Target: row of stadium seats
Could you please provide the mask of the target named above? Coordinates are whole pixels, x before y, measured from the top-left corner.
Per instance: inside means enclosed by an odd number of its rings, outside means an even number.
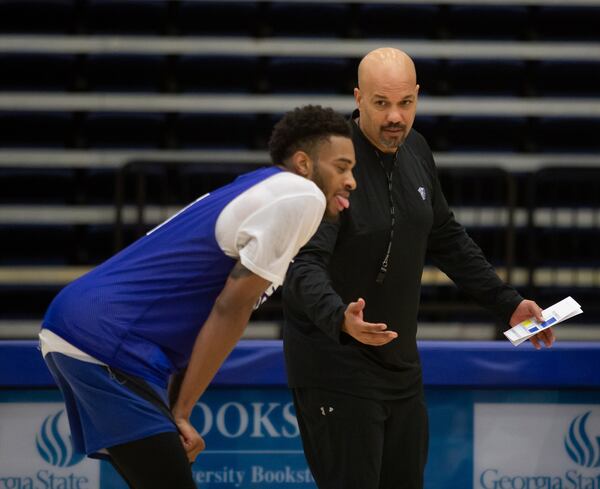
[[[366,38],[485,39],[570,39],[586,40],[599,39],[600,8],[559,6],[477,5],[403,4],[333,4],[310,2],[218,2],[139,0],[2,0],[0,4],[0,32],[113,34],[120,33],[130,35],[145,34],[273,36],[307,36]]]
[[[220,148],[265,149],[273,125],[279,119],[280,115],[231,115],[204,113],[185,113],[174,115],[160,113],[116,112],[89,112],[85,113],[55,112],[0,111],[0,148]],[[600,150],[600,118],[539,117],[419,116],[414,126],[426,136],[431,147],[437,151],[570,152],[591,152]]]
[[[600,208],[600,168],[546,169],[530,174],[510,174],[502,170],[491,168],[474,169],[440,168],[440,179],[447,198],[457,210],[463,222],[472,230],[492,261],[504,266],[508,260],[514,259],[523,266],[528,260],[538,260],[546,264],[568,261],[591,266],[598,265],[597,241],[600,236],[600,214],[594,210]],[[29,223],[3,224],[0,239],[6,252],[0,259],[0,263],[20,262],[31,263],[56,262],[73,265],[90,265],[107,258],[111,254],[112,239],[105,239],[113,231],[114,213],[108,212],[95,225],[62,218],[54,224],[34,225]],[[74,213],[83,206],[100,206],[95,209],[109,209],[116,198],[115,187],[117,173],[115,169],[80,169],[23,170],[3,171],[1,193],[11,204],[46,205],[60,205]],[[124,203],[137,203],[143,193],[143,204],[161,209],[163,213],[149,222],[147,218],[142,223],[141,233],[198,196],[232,180],[244,168],[185,164],[137,163],[138,170],[127,172]],[[514,244],[502,238],[511,226],[515,228]],[[530,216],[515,216],[518,209],[529,209]],[[24,188],[25,184],[30,184],[27,195],[17,195],[17,190]],[[126,227],[129,232],[136,232],[130,220]],[[514,247],[510,252],[515,258],[507,258],[507,247]],[[40,240],[32,239],[38,229]],[[530,241],[539,242],[532,250]],[[38,249],[40,241],[44,243],[43,249]],[[513,212],[513,225],[508,217]]]
[[[0,90],[13,91],[37,90],[52,91],[146,92],[201,92],[350,94],[356,85],[356,71],[359,60],[351,58],[229,56],[92,54],[84,55],[54,54],[0,54],[0,65],[3,75],[0,79]],[[416,64],[421,93],[435,95],[486,95],[590,97],[600,95],[600,62],[542,60],[538,61],[510,60],[442,60],[416,58]]]

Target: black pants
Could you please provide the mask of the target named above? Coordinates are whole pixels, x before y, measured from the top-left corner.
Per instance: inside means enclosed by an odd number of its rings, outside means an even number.
[[[178,434],[174,432],[168,432],[141,439],[128,443],[108,448],[112,464],[132,489],[196,489],[188,459]]]
[[[306,458],[319,489],[423,489],[423,475],[428,449],[428,418],[423,393],[407,399],[388,401],[375,401],[323,390],[302,388],[293,390],[294,403]]]

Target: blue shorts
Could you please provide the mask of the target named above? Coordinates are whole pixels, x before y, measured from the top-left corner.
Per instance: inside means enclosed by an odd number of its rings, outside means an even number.
[[[150,388],[159,402],[154,402],[141,395],[133,388],[137,383],[133,377],[129,376],[130,381],[112,371],[109,367],[97,364],[81,361],[57,352],[50,352],[45,357],[45,361],[64,397],[73,442],[75,450],[97,458],[102,456],[100,450],[166,432],[177,432],[177,428],[168,415],[168,395],[166,390],[147,381],[136,379]],[[162,400],[163,410],[159,405]]]

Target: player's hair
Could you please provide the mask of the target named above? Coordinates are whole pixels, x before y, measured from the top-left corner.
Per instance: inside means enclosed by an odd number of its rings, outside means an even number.
[[[307,105],[287,112],[281,120],[276,123],[272,132],[269,143],[269,150],[272,164],[282,164],[297,151],[305,151],[312,159],[316,157],[315,152],[320,144],[333,136],[339,136],[351,138],[351,130],[349,122],[340,114],[329,108],[324,108],[318,105]]]

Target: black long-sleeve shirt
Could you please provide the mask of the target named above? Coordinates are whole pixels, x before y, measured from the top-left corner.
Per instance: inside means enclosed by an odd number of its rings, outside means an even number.
[[[424,138],[413,129],[387,168],[393,167],[392,182],[395,217],[394,233],[387,274],[382,284],[375,283],[389,242],[392,219],[385,156],[380,154],[353,122],[353,138],[357,162],[354,172],[358,189],[350,196],[350,208],[344,211],[337,223],[324,221],[313,238],[300,252],[290,267],[283,288],[284,324],[284,347],[290,387],[320,387],[377,399],[394,399],[412,395],[421,386],[421,370],[416,342],[417,321],[422,273],[426,255],[460,287],[481,304],[506,322],[522,298],[514,289],[501,281],[478,247],[454,217],[441,190],[432,154]],[[383,347],[364,345],[341,331],[346,306],[361,297],[366,301],[364,321],[387,323],[388,329],[398,332],[398,337]]]

